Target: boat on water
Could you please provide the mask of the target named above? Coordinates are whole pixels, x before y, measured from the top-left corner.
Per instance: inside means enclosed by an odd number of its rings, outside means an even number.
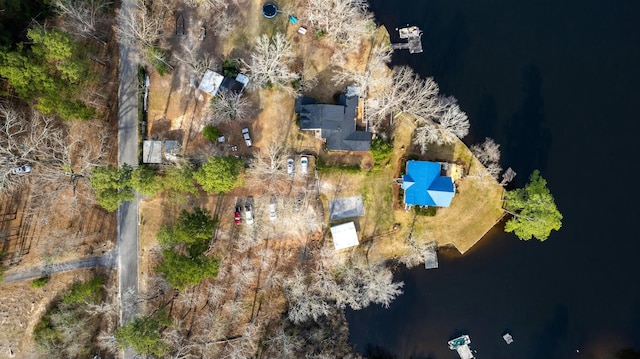
[[[463,335],[459,337],[448,341],[449,349],[457,351],[461,359],[476,359],[469,345],[471,342],[469,335]]]

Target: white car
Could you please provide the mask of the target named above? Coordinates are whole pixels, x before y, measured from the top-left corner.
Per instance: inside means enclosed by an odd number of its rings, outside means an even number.
[[[271,203],[270,205],[269,203],[269,218],[272,222],[273,221],[277,218],[276,209],[276,205],[275,203]]]
[[[303,174],[307,174],[308,170],[308,159],[306,156],[302,156],[300,160],[301,166],[301,173]]]
[[[293,174],[294,168],[294,160],[292,158],[288,158],[287,161],[287,174]]]
[[[253,224],[254,222],[252,210],[252,206],[250,205],[245,205],[245,215],[246,223],[249,224]]]
[[[243,128],[242,131],[243,137],[245,141],[247,147],[251,147],[252,145],[252,143],[248,128]]]
[[[31,167],[30,165],[24,165],[22,166],[16,167],[11,169],[11,173],[17,175],[30,173],[32,168]]]

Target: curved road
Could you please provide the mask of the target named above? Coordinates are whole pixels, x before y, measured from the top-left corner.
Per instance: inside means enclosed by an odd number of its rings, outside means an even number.
[[[2,284],[14,283],[21,281],[50,275],[67,271],[84,268],[99,267],[113,267],[116,262],[116,251],[110,251],[100,256],[92,257],[71,261],[59,263],[42,265],[17,271],[12,273],[6,274],[3,279]]]

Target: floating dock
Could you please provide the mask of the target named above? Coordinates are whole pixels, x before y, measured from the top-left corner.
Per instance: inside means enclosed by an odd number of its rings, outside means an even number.
[[[475,356],[473,354],[469,345],[471,342],[469,335],[464,335],[457,338],[453,339],[448,342],[449,348],[457,351],[461,359],[475,359]]]
[[[399,35],[401,39],[406,39],[408,42],[400,43],[395,43],[391,44],[392,49],[397,50],[408,49],[411,54],[418,53],[422,53],[423,51],[421,38],[423,33],[418,26],[409,26],[402,28],[398,29]]]

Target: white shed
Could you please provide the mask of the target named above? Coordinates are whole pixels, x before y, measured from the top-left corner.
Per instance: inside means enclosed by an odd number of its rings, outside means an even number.
[[[330,228],[333,239],[335,250],[340,250],[358,245],[359,242],[354,222],[350,222],[339,225]]]
[[[199,86],[198,89],[211,95],[214,96],[216,95],[224,78],[224,76],[218,73],[213,71],[214,70],[207,69],[204,74]]]

